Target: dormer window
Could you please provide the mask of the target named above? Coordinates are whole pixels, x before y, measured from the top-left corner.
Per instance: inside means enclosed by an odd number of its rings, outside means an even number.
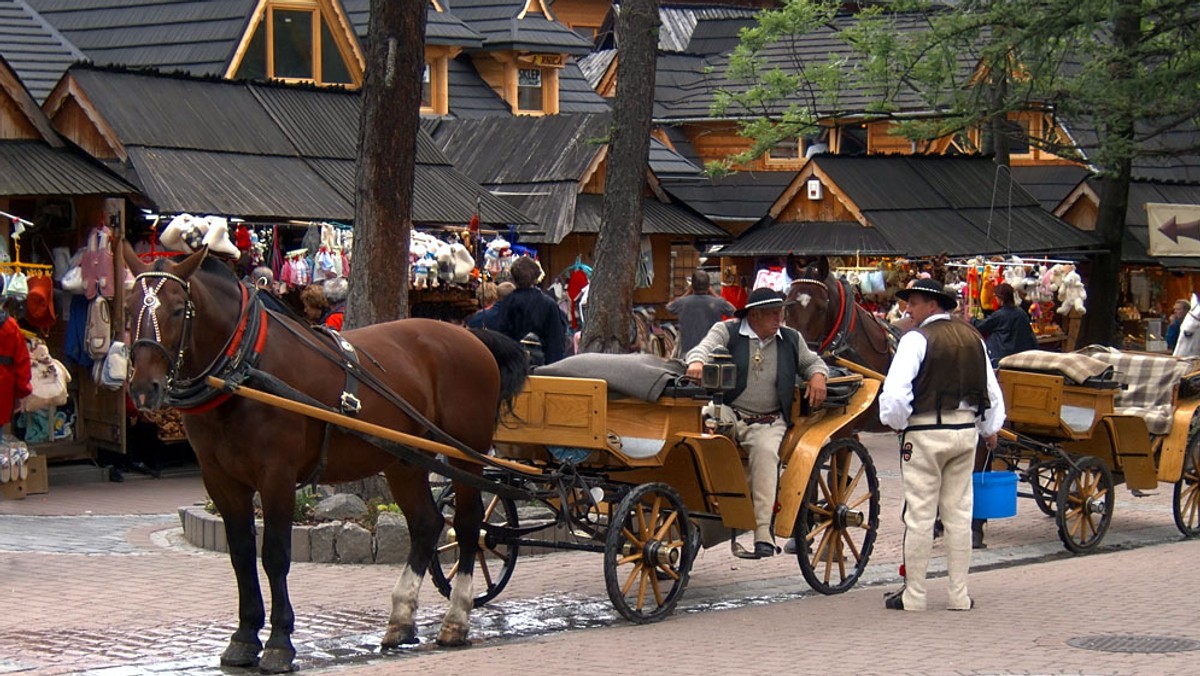
[[[270,79],[321,84],[361,85],[361,71],[354,59],[352,48],[346,45],[346,38],[339,27],[330,25],[319,0],[291,0],[286,3],[269,3],[251,24],[252,34],[242,53],[234,58],[235,71],[229,76],[241,79]]]
[[[537,68],[519,68],[518,74],[517,110],[523,112],[543,112],[545,108],[544,100],[543,71]]]
[[[422,80],[421,103],[421,108],[432,108],[433,102],[431,76],[431,67],[429,63],[425,63],[424,66]]]

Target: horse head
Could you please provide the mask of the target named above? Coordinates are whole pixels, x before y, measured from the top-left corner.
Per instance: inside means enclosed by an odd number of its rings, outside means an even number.
[[[1190,308],[1180,324],[1180,334],[1173,353],[1174,356],[1183,357],[1200,355],[1200,298],[1194,292],[1191,296]]]
[[[828,259],[822,256],[805,262],[789,256],[785,267],[791,280],[785,299],[785,324],[798,331],[812,346],[817,347],[834,328],[831,324],[836,317],[838,308],[833,305],[840,300],[836,290],[838,283],[831,273]]]
[[[186,355],[193,350],[191,330],[195,314],[191,279],[207,255],[207,246],[179,262],[159,260],[152,266],[141,261],[127,242],[124,251],[124,260],[135,276],[135,286],[126,299],[126,316],[131,335],[129,392],[138,409],[155,410],[163,407],[173,380],[178,377]]]

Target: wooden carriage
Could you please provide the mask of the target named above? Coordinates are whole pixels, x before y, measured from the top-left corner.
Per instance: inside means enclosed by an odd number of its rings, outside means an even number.
[[[1123,352],[1095,346],[1070,354],[1030,351],[1002,359],[998,373],[1008,416],[997,460],[1015,471],[1031,488],[1029,495],[1043,512],[1057,518],[1060,538],[1068,550],[1087,553],[1099,545],[1110,524],[1113,513],[1116,483],[1124,483],[1132,490],[1151,490],[1163,482],[1175,484],[1174,514],[1177,527],[1187,538],[1200,534],[1200,439],[1192,425],[1200,394],[1190,384],[1200,373],[1200,365],[1192,360],[1145,353]]]

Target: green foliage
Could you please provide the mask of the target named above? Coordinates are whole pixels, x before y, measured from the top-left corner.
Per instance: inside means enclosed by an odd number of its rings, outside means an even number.
[[[380,498],[371,498],[368,502],[368,508],[366,517],[361,525],[372,532],[375,531],[379,515],[386,512],[397,514],[402,514],[402,511],[396,503],[384,503]]]
[[[310,487],[307,486],[297,490],[295,497],[295,502],[293,518],[293,523],[304,523],[310,521],[317,505],[321,499],[320,495]]]

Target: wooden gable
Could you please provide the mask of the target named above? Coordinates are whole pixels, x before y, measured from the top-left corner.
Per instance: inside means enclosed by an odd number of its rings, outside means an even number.
[[[778,222],[806,222],[813,221],[836,222],[856,221],[865,227],[869,224],[859,209],[846,194],[815,162],[808,162],[776,200],[767,213]],[[819,198],[809,198],[809,182],[810,178],[820,182]]]
[[[62,142],[53,131],[51,125],[15,73],[9,67],[7,63],[0,59],[0,140],[42,140],[55,147],[61,146]]]
[[[259,0],[224,74],[225,78],[236,78],[247,61],[251,48],[265,50],[265,70],[267,77],[279,80],[341,85],[353,88],[361,87],[364,81],[365,59],[351,23],[345,13],[341,3],[330,0]],[[272,48],[274,27],[268,19],[275,9],[293,12],[311,12],[320,19],[312,31],[312,52],[314,56],[311,77],[291,77],[277,72]],[[349,82],[326,82],[323,73],[324,60],[332,57],[324,51],[326,34],[330,37],[337,52],[336,58],[342,59]]]
[[[68,73],[53,90],[43,106],[47,116],[57,131],[97,159],[128,161],[128,153],[112,126],[104,119],[79,85],[72,74]]]

